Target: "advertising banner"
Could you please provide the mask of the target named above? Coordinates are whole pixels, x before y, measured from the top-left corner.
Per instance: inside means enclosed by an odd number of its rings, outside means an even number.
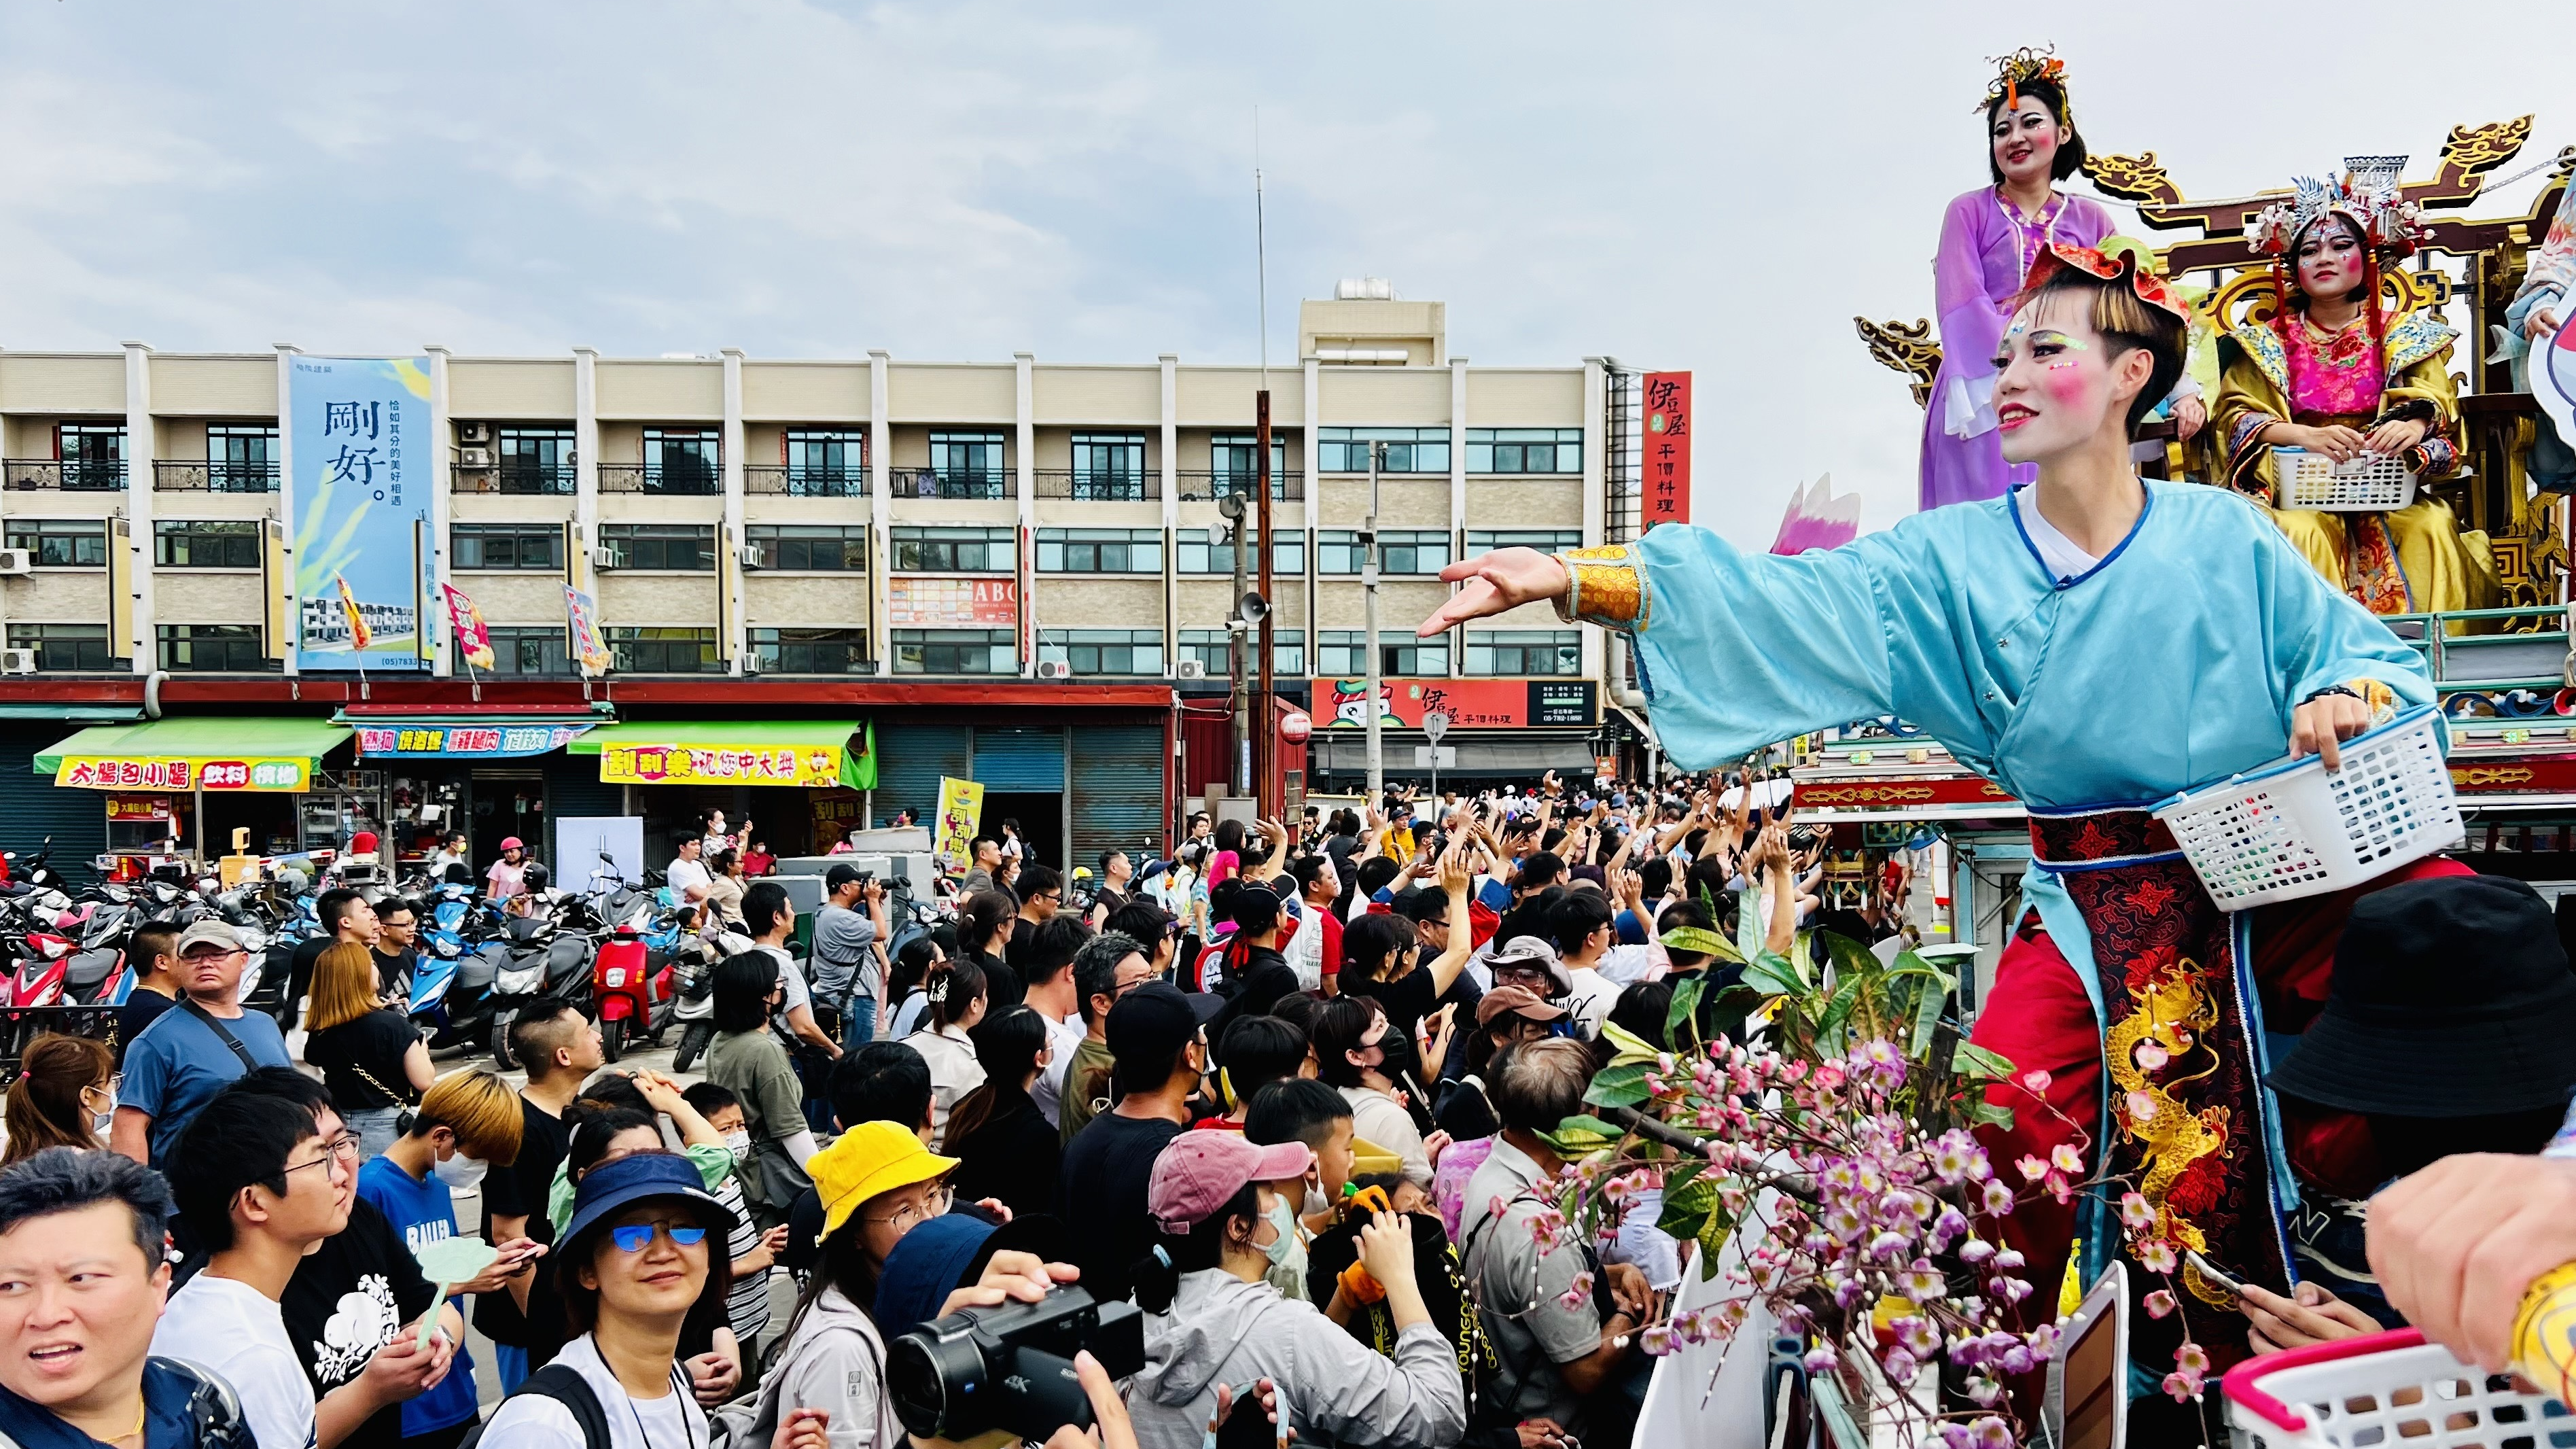
[[[1641,527],[1648,530],[1662,523],[1687,523],[1691,515],[1691,436],[1692,374],[1688,372],[1646,373],[1642,380],[1644,411]]]
[[[298,669],[412,671],[427,667],[422,608],[434,580],[423,536],[429,515],[430,382],[425,358],[365,359],[296,356],[290,364],[290,467],[285,476],[284,512],[295,549],[296,661]]]
[[[592,728],[591,724],[497,724],[470,722],[452,724],[424,723],[357,725],[355,731],[358,754],[374,757],[508,758],[541,755],[560,749]]]
[[[809,798],[813,828],[812,838],[814,850],[821,851],[842,840],[850,831],[861,827],[864,820],[864,797],[858,792],[844,789],[815,792]]]
[[[461,659],[476,670],[491,670],[495,662],[487,627],[479,609],[467,595],[451,585],[442,584],[441,589],[449,615],[452,635]]]
[[[1598,722],[1596,682],[1556,677],[1552,679],[1399,679],[1379,681],[1378,712],[1383,729],[1421,730],[1425,714],[1446,714],[1451,729],[1589,727]],[[1366,680],[1321,678],[1313,680],[1314,720],[1319,729],[1364,729],[1369,715]]]
[[[585,592],[566,585],[564,589],[567,611],[567,641],[569,657],[585,675],[604,675],[610,668],[611,658],[598,625],[598,607],[595,599]]]
[[[671,745],[610,745],[601,750],[603,783],[767,785],[815,788],[841,785],[844,750],[841,746],[711,747]]]
[[[1016,627],[1019,619],[1018,587],[1014,578],[895,577],[889,579],[889,625],[896,627]]]
[[[305,791],[308,787],[310,761],[300,758],[229,758],[186,756],[98,756],[64,755],[58,765],[55,784],[62,787],[110,790],[227,791]]]
[[[942,870],[960,875],[971,868],[971,846],[979,826],[985,786],[973,781],[942,777],[940,784],[940,807],[934,838],[934,858]]]

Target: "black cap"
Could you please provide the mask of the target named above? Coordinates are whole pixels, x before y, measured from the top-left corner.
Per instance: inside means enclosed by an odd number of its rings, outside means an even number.
[[[854,865],[844,862],[832,865],[826,872],[825,881],[827,894],[836,892],[845,885],[861,880],[864,874]]]
[[[1168,1061],[1197,1036],[1199,1030],[1225,1010],[1226,1000],[1211,993],[1184,993],[1166,981],[1148,981],[1114,1003],[1104,1023],[1105,1042],[1114,1059],[1148,1064]]]
[[[2346,1111],[2420,1118],[2481,1116],[2562,1107],[2576,1088],[2576,983],[2550,907],[2523,881],[2479,874],[2415,880],[2359,898],[2340,937],[2327,1001],[2320,1015],[2266,1079],[2275,1092]]]

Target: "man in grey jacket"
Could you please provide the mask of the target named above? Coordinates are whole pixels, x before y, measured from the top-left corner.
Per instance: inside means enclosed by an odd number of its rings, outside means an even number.
[[[831,865],[825,879],[827,898],[817,913],[813,935],[811,988],[820,1025],[847,1049],[873,1039],[879,986],[871,946],[881,935],[884,885],[846,862]]]

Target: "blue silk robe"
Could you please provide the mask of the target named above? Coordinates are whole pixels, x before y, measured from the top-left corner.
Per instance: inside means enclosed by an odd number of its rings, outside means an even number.
[[[2401,708],[2435,699],[2422,660],[2383,623],[2320,576],[2261,511],[2221,487],[2146,480],[2147,504],[2128,537],[2082,577],[2053,579],[2023,531],[2011,497],[1937,508],[1837,549],[1788,557],[1741,553],[1705,528],[1659,526],[1630,549],[1644,586],[1634,635],[1657,736],[1677,764],[1706,769],[1807,731],[1890,714],[1926,729],[1959,759],[2035,808],[2142,806],[2281,758],[2296,705],[2326,686],[2377,679],[2394,691]],[[2085,924],[2052,873],[2030,871],[2023,890],[2101,1011]]]

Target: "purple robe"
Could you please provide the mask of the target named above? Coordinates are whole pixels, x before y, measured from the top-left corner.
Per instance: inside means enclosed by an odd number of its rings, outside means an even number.
[[[1935,264],[1935,301],[1943,359],[1927,405],[1920,457],[1920,509],[2001,497],[2015,484],[2035,480],[2034,466],[2007,467],[1992,416],[1993,357],[2007,320],[2003,305],[2018,292],[2030,264],[2049,240],[2092,248],[2115,230],[2108,211],[2089,199],[2057,194],[2040,222],[2017,226],[1994,186],[1956,197],[1945,212]]]

